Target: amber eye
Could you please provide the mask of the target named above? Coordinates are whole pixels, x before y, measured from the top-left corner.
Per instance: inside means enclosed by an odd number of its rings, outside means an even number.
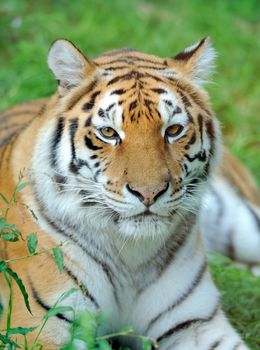
[[[166,129],[165,135],[168,137],[177,137],[183,130],[185,128],[181,125],[179,124],[175,124],[170,126]]]
[[[115,139],[119,138],[119,135],[118,134],[113,128],[109,127],[102,127],[104,128],[100,128],[99,131],[102,136],[108,139]]]

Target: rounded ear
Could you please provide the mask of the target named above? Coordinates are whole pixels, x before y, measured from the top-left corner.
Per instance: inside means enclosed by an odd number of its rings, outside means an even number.
[[[80,84],[86,75],[87,71],[94,67],[94,63],[90,61],[68,40],[61,39],[54,42],[50,48],[48,55],[48,66],[52,71],[55,77],[59,84],[59,92],[63,95],[67,93],[70,89]]]
[[[200,41],[193,45],[188,47],[178,54],[173,58],[174,62],[177,63],[180,68],[186,76],[195,82],[199,84],[205,81],[209,77],[212,72],[214,68],[214,62],[217,55],[215,50],[212,46],[211,41],[209,37],[205,37]]]

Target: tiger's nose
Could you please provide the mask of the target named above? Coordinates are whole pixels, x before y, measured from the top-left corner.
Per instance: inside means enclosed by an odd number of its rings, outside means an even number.
[[[136,196],[144,205],[149,206],[153,204],[157,199],[160,196],[167,191],[168,187],[169,187],[169,183],[165,183],[153,188],[141,187],[135,186],[128,184],[126,186],[127,190],[132,194]]]

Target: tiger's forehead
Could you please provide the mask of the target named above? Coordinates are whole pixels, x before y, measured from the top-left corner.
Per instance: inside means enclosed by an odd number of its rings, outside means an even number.
[[[96,106],[96,112],[93,116],[92,121],[93,125],[98,128],[106,126],[114,128],[119,133],[122,139],[124,137],[123,126],[146,121],[151,124],[152,123],[168,126],[172,122],[173,118],[176,120],[183,117],[184,111],[181,107],[180,102],[175,94],[171,91],[167,89],[158,88],[153,90],[145,89],[136,89],[138,90],[130,89],[124,92],[126,96],[123,99],[121,93],[117,94],[117,90],[112,89],[106,92],[102,98],[100,98]]]

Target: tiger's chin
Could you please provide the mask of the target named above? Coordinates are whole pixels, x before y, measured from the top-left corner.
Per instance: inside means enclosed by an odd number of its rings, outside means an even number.
[[[135,240],[147,238],[155,239],[161,236],[162,238],[167,236],[172,233],[177,223],[175,218],[158,216],[159,215],[151,215],[147,216],[143,215],[137,215],[139,216],[126,217],[120,218],[117,222],[118,232],[123,236]]]

